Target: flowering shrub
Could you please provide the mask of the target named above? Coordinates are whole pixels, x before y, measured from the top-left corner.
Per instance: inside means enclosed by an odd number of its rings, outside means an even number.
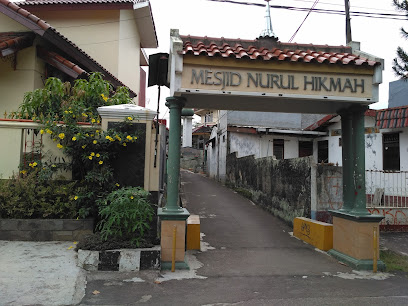
[[[112,163],[119,152],[127,149],[128,144],[137,141],[138,135],[127,132],[126,126],[135,122],[136,118],[129,117],[109,131],[102,131],[100,125],[101,120],[97,112],[97,107],[108,105],[131,103],[127,88],[119,88],[112,94],[112,87],[109,82],[105,81],[100,73],[92,73],[88,80],[76,80],[72,86],[56,78],[47,79],[45,87],[26,94],[23,102],[18,111],[11,114],[10,118],[30,118],[42,124],[43,128],[38,133],[48,136],[54,141],[57,148],[63,151],[68,158],[56,163],[51,158],[46,162],[42,159],[35,160],[20,169],[20,178],[27,179],[32,178],[31,174],[38,176],[48,175],[49,179],[54,178],[58,170],[72,170],[73,179],[77,181],[75,189],[71,189],[72,194],[66,196],[76,207],[76,217],[98,216],[97,201],[119,187],[113,176]]]

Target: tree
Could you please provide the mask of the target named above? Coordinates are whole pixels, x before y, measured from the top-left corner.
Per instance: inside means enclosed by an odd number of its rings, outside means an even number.
[[[393,69],[396,75],[400,77],[401,79],[405,79],[408,80],[408,54],[403,48],[399,47],[397,49],[397,58],[394,59],[393,64]],[[408,0],[393,0],[393,3],[396,8],[401,11],[405,12],[408,17]],[[408,39],[408,32],[403,28],[400,29],[402,36],[406,39]]]

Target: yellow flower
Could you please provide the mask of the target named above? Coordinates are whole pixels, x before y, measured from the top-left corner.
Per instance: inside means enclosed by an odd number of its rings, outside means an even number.
[[[33,168],[34,167],[38,165],[37,162],[33,162],[32,166],[33,164]]]
[[[89,134],[87,133],[84,135],[87,137],[89,137]]]
[[[83,145],[82,148],[85,149],[86,147],[86,145]]]
[[[118,187],[121,185],[117,183],[115,185]]]
[[[55,168],[57,166],[54,164],[53,163],[51,167]]]
[[[95,156],[95,153],[93,152],[91,152],[90,156]]]
[[[100,156],[99,152],[98,154],[97,152],[96,157],[99,158]]]
[[[72,137],[72,141],[76,141],[78,139],[75,137],[76,136]]]
[[[129,117],[126,118],[131,121],[133,120],[133,118],[129,116]]]
[[[125,143],[123,143],[123,146],[127,146],[127,144]]]
[[[57,145],[57,146],[59,149],[63,148],[63,144],[62,146],[59,142]]]
[[[132,136],[128,135],[126,138],[126,139],[131,140],[133,139]]]
[[[103,161],[99,161],[99,164],[102,165],[103,163]]]
[[[94,131],[98,134],[100,131],[98,130]]]
[[[134,199],[134,196],[130,196],[130,199]]]
[[[108,96],[107,98],[104,94],[101,94],[101,96],[105,102],[108,100]]]
[[[93,144],[97,144],[97,140],[95,140],[94,139]]]
[[[82,116],[86,118],[87,117],[88,117],[86,113],[82,113]]]
[[[100,120],[97,120],[97,124],[100,124]]]
[[[91,156],[88,157],[90,161],[91,160],[94,158]]]
[[[77,200],[79,197],[78,196],[74,196],[74,200]]]
[[[26,170],[24,170],[20,171],[20,173],[24,175],[28,172]]]
[[[94,137],[94,134],[89,135],[92,137]]]
[[[70,113],[66,110],[63,112],[66,114]]]
[[[46,131],[48,134],[52,134],[52,131],[50,129],[46,129]]]
[[[91,122],[94,123],[97,121],[94,119],[92,119]]]
[[[44,130],[42,128],[40,131],[41,134],[44,134]]]

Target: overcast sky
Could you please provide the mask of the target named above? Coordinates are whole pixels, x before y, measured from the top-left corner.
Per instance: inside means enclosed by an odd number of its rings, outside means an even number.
[[[148,54],[160,52],[169,52],[169,35],[170,29],[179,29],[181,35],[187,35],[250,39],[255,39],[265,27],[265,7],[261,7],[227,3],[222,3],[205,0],[150,0],[159,43],[159,49],[146,49]],[[392,72],[392,62],[398,45],[408,48],[408,42],[401,37],[399,28],[404,27],[408,28],[408,21],[385,19],[379,19],[355,16],[351,18],[352,40],[361,42],[361,50],[386,60],[383,75],[383,83],[380,87],[380,102],[373,104],[371,108],[379,109],[388,107],[388,83],[397,79]],[[292,42],[335,45],[346,45],[344,15],[323,14],[312,12],[294,38]],[[288,42],[308,13],[275,8],[271,8],[271,14],[273,30],[281,42]],[[351,11],[386,13],[392,14],[399,13],[392,5],[392,0],[350,0]],[[312,7],[314,0],[271,0],[270,4],[308,8]],[[344,0],[322,0],[314,7],[318,9],[344,10]],[[157,108],[157,86],[147,89],[147,107],[153,109]],[[160,107],[160,118],[168,116],[167,109],[164,105],[165,97],[169,95],[169,91],[163,89]],[[236,0],[236,1],[266,4],[264,0]]]

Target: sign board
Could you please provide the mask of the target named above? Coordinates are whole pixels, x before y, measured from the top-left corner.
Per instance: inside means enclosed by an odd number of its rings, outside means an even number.
[[[274,70],[251,70],[243,68],[218,67],[208,66],[184,65],[181,83],[181,88],[197,90],[197,89],[224,92],[257,92],[289,95],[320,96],[332,96],[370,100],[372,96],[373,79],[372,75],[362,74],[341,74],[317,72],[284,71]]]

